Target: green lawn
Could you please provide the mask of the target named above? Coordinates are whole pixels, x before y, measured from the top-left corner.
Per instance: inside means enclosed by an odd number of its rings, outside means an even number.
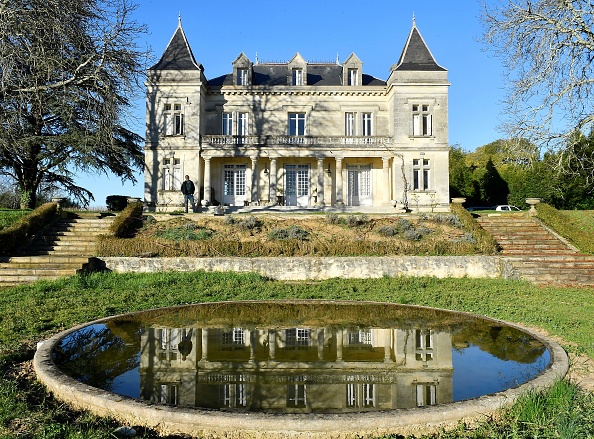
[[[4,229],[4,228],[8,227],[17,221],[22,217],[30,213],[32,210],[6,209],[0,209],[0,230]]]
[[[572,289],[536,287],[526,282],[499,280],[412,278],[352,280],[336,279],[305,285],[272,281],[256,275],[242,275],[226,273],[157,273],[153,274],[97,274],[3,290],[0,297],[0,438],[108,438],[117,424],[82,413],[74,413],[48,396],[23,367],[33,356],[35,343],[58,331],[86,321],[123,312],[188,303],[228,300],[307,298],[385,301],[432,306],[474,313],[545,329],[552,335],[563,337],[566,350],[594,357],[594,300],[594,288]],[[526,401],[513,405],[517,412],[473,428],[462,426],[454,432],[443,433],[437,437],[594,437],[594,403],[593,396],[564,381],[551,395],[543,394],[533,395]],[[534,415],[529,408],[517,407],[521,403],[553,411],[557,414],[524,421],[525,416]],[[154,432],[141,430],[139,437],[156,438]],[[571,436],[563,435],[562,431],[571,431]]]

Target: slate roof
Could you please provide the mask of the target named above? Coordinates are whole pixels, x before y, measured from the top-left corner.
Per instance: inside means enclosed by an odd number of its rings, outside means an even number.
[[[180,23],[177,29],[166,48],[160,60],[148,70],[201,70],[202,66],[196,62],[195,58],[189,45]]]
[[[264,86],[287,85],[288,81],[289,72],[287,64],[268,64],[264,63],[255,65],[253,67],[252,85],[259,86]],[[342,66],[334,64],[307,64],[307,86],[338,86],[342,85]],[[233,85],[233,75],[232,73],[214,78],[208,81],[208,86],[214,86]],[[386,82],[370,75],[362,74],[362,85],[379,86],[385,86]]]
[[[396,67],[396,70],[421,71],[445,71],[447,70],[438,65],[423,39],[420,33],[414,23],[405,46]]]

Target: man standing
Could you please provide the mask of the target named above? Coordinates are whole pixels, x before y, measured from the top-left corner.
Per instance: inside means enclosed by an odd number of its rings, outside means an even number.
[[[191,204],[192,211],[195,212],[195,208],[194,197],[195,188],[194,183],[190,180],[189,175],[185,175],[185,180],[181,186],[181,191],[184,196],[184,200],[185,212],[188,213],[188,202],[192,203]]]

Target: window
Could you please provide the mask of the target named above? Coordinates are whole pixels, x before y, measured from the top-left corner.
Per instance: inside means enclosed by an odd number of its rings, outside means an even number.
[[[171,136],[176,135],[184,135],[184,117],[181,104],[164,104],[164,127],[165,135]]]
[[[165,404],[173,405],[177,405],[178,403],[179,388],[177,384],[160,384],[160,403]]]
[[[306,117],[305,113],[289,113],[289,136],[301,136],[305,135],[305,129]]]
[[[351,112],[347,112],[346,114],[345,112],[345,136],[355,136],[355,113]]]
[[[248,113],[240,113],[238,114],[237,127],[237,135],[240,136],[244,136],[248,135],[249,130],[248,129]]]
[[[220,385],[220,405],[223,407],[246,407],[247,403],[246,383],[232,383],[230,384],[224,384]]]
[[[371,136],[372,134],[372,114],[370,113],[362,113],[362,130],[361,132],[362,136]]]
[[[241,68],[243,69],[237,69],[237,85],[244,85],[242,86],[248,85],[248,71],[249,70]]]
[[[224,196],[245,196],[246,192],[246,179],[245,175],[246,171],[246,165],[224,165]]]
[[[433,331],[425,331],[417,329],[415,332],[415,357],[417,361],[433,361]]]
[[[308,349],[309,345],[310,337],[310,330],[301,328],[292,328],[290,329],[286,329],[286,345],[288,349],[297,350],[304,350]]]
[[[245,345],[245,333],[244,329],[240,328],[234,328],[231,330],[223,332],[222,337],[222,344],[221,348],[223,351],[227,351],[239,349],[243,348]]]
[[[222,134],[225,135],[232,135],[232,113],[223,113],[222,116]]]
[[[295,376],[295,382],[287,385],[287,407],[298,407],[302,408],[306,407],[306,391],[305,376]]]
[[[413,190],[420,191],[426,191],[430,189],[430,159],[413,159]]]
[[[348,69],[348,85],[351,86],[355,86],[359,85],[358,82],[358,69],[357,69],[352,68]]]
[[[417,406],[421,407],[422,406],[434,405],[437,404],[436,395],[436,385],[432,384],[416,384],[416,394]]]
[[[356,332],[348,332],[348,342],[349,346],[367,346],[372,347],[372,333],[370,329],[365,330],[360,330]]]
[[[176,158],[165,158],[163,164],[164,164],[163,173],[163,190],[180,190],[182,179],[181,174],[180,159]]]
[[[292,70],[292,85],[298,86],[303,85],[304,85],[303,76],[303,69],[299,68],[295,68],[293,69]]]
[[[420,105],[416,104],[412,106],[413,128],[412,136],[432,136],[432,116],[429,110],[429,105]]]
[[[376,403],[375,398],[376,389],[374,384],[360,383],[347,383],[347,397],[346,406],[350,408],[361,407],[369,408],[374,407]]]

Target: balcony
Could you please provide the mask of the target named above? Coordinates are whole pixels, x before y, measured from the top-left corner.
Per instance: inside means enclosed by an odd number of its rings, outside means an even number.
[[[201,137],[201,142],[203,146],[209,145],[213,147],[256,146],[294,146],[298,147],[309,146],[329,146],[338,147],[342,146],[349,147],[353,146],[362,147],[378,147],[392,143],[392,138],[383,136],[299,136],[277,135],[232,136],[220,135],[205,135]]]

